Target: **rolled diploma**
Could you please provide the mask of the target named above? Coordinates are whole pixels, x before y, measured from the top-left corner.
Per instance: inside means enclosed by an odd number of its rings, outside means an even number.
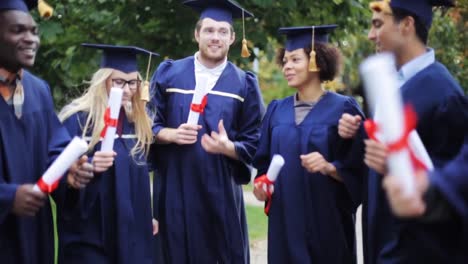
[[[382,133],[382,141],[387,144],[395,142],[402,137],[404,128],[404,116],[402,99],[399,90],[395,88],[398,84],[396,70],[393,63],[393,56],[384,52],[383,54],[375,55],[367,59],[361,64],[360,69],[364,82],[367,96],[371,102],[384,102],[380,100],[385,100],[385,107],[378,107],[380,119],[377,122],[381,129]],[[390,174],[396,177],[400,177],[404,185],[404,191],[407,195],[415,192],[414,171],[410,156],[409,149],[404,149],[396,152],[389,153],[388,164]]]
[[[268,179],[272,182],[276,181],[277,177],[278,177],[279,173],[285,162],[283,157],[281,155],[277,154],[276,153],[273,157],[266,174]]]
[[[123,90],[119,88],[111,88],[111,89],[108,102],[108,107],[110,107],[110,115],[112,119],[118,119],[118,116],[120,111],[123,92]],[[102,141],[101,147],[101,151],[112,151],[114,143],[116,131],[116,127],[108,126],[106,132],[106,134]]]
[[[82,139],[78,137],[74,137],[72,140],[46,171],[42,176],[42,180],[48,185],[53,185],[57,181],[61,179],[63,175],[71,166],[78,158],[86,152],[88,148],[88,144]],[[33,188],[33,189],[37,191],[41,191],[38,185],[36,183]]]
[[[187,122],[187,124],[196,125],[198,124],[199,117],[200,113],[191,110],[191,105],[194,104],[201,104],[202,100],[206,93],[207,78],[204,74],[200,73],[197,77],[196,82],[196,86],[194,92],[194,93],[190,107],[190,110]]]

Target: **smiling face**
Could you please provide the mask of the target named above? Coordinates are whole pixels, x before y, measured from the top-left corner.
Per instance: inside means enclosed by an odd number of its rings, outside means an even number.
[[[36,53],[39,47],[40,42],[38,34],[38,27],[34,20],[29,13],[15,10],[7,11],[0,12],[0,67],[3,67],[10,71],[15,72],[24,67],[32,67],[35,61]]]
[[[198,43],[199,47],[199,51],[200,61],[208,67],[213,67],[218,65],[222,63],[227,57],[230,45],[234,42],[235,38],[235,34],[231,31],[232,27],[228,22],[222,22],[216,21],[210,18],[204,18],[201,23],[201,27],[195,31],[195,38]]]
[[[282,68],[283,74],[288,83],[289,87],[299,88],[307,86],[311,82],[314,77],[318,78],[318,73],[309,72],[309,57],[302,48],[291,51],[285,51],[282,62]]]
[[[371,28],[368,34],[368,39],[375,43],[378,52],[390,52],[397,53],[401,48],[403,44],[404,40],[401,32],[399,23],[396,23],[392,15],[384,12],[379,12],[373,11],[372,22]]]
[[[121,71],[114,69],[111,75],[107,78],[106,85],[107,92],[109,95],[111,87],[119,88],[123,89],[122,101],[122,105],[127,105],[125,104],[131,103],[133,97],[140,88],[141,80],[138,79],[138,72],[125,73]]]

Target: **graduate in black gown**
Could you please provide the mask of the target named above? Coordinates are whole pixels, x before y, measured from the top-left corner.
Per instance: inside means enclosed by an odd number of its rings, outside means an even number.
[[[4,0],[0,2],[0,165],[0,263],[40,263],[49,264],[54,262],[54,240],[51,205],[47,194],[32,189],[34,185],[71,139],[69,135],[56,116],[49,85],[44,81],[25,69],[33,66],[39,45],[38,26],[28,11],[37,6],[37,1]],[[86,162],[87,158],[83,157],[58,184],[58,191],[53,193],[53,198],[59,202],[61,190],[68,188],[67,183],[74,188],[81,188],[93,177],[91,164]]]
[[[298,90],[294,95],[283,99],[271,101],[263,120],[259,147],[254,158],[254,165],[258,170],[254,193],[259,200],[269,202],[268,229],[268,263],[357,263],[356,254],[354,224],[356,210],[361,201],[361,186],[366,168],[362,161],[364,150],[362,141],[363,129],[359,137],[349,140],[345,140],[339,137],[337,129],[339,120],[343,113],[364,117],[355,99],[323,89],[323,82],[333,80],[338,73],[341,60],[339,50],[328,43],[328,35],[337,25],[324,25],[287,28],[281,28],[279,32],[287,35],[286,47],[279,51],[278,60],[289,86]],[[260,180],[267,171],[271,159],[274,154],[281,154],[286,162],[274,184],[266,184]],[[273,191],[269,197],[265,190]]]
[[[390,3],[386,1],[377,1],[372,3],[372,25],[368,38],[375,43],[379,52],[390,52],[394,54],[399,77],[399,90],[405,104],[411,105],[417,114],[418,122],[416,129],[436,169],[442,168],[449,161],[453,159],[459,152],[468,133],[468,101],[461,88],[444,66],[435,59],[435,51],[427,46],[427,39],[433,16],[432,6],[442,6],[451,5],[451,1],[443,0],[434,1],[424,0],[392,0]],[[391,212],[382,184],[383,175],[387,173],[386,159],[387,151],[385,145],[373,140],[366,140],[366,151],[365,162],[371,168],[367,182],[368,187],[363,206],[364,255],[367,263],[460,263],[460,252],[464,251],[462,242],[461,221],[457,217],[435,222],[421,222],[416,219],[397,219]],[[344,137],[352,137],[355,125],[360,122],[349,116],[343,116],[340,135]]]
[[[247,165],[251,163],[258,142],[261,118],[264,108],[256,76],[237,67],[227,59],[229,47],[236,40],[232,24],[234,18],[252,16],[241,7],[230,1],[196,1],[184,1],[184,3],[200,11],[201,16],[194,33],[199,49],[194,55],[178,60],[167,60],[161,63],[152,80],[155,104],[157,108],[153,129],[158,144],[155,146],[156,172],[161,190],[159,206],[162,246],[165,258],[168,263],[249,263],[249,245],[241,184],[250,182],[250,171]],[[191,104],[195,89],[202,89],[206,102]],[[199,112],[198,124],[187,124],[190,110]],[[205,85],[200,84],[203,77]]]
[[[104,50],[100,69],[95,72],[84,95],[74,100],[61,111],[59,116],[71,135],[85,138],[89,143],[89,156],[94,158],[101,153],[101,133],[107,124],[105,112],[108,102],[108,94],[112,87],[123,89],[122,104],[117,122],[116,133],[113,149],[116,155],[114,162],[110,161],[108,170],[97,175],[86,188],[80,191],[71,190],[67,191],[67,200],[59,209],[60,263],[120,263],[124,264],[135,263],[152,263],[152,247],[155,224],[152,218],[150,184],[146,155],[153,138],[151,128],[152,121],[145,109],[147,97],[137,66],[137,54],[149,54],[150,52],[136,47],[89,44],[83,46]]]

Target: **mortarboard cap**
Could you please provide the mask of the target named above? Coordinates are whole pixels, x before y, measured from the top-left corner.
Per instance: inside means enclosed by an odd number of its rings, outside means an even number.
[[[281,34],[285,34],[287,39],[286,41],[285,48],[288,51],[292,51],[297,49],[304,48],[312,45],[312,41],[317,42],[328,43],[329,34],[338,26],[336,25],[321,25],[319,26],[310,26],[288,27],[282,27],[277,31]]]
[[[245,38],[245,26],[244,21],[245,17],[253,17],[254,15],[242,7],[236,2],[232,0],[185,0],[183,4],[192,8],[201,14],[199,19],[210,18],[216,21],[222,22],[226,22],[232,25],[233,19],[238,18],[242,18],[243,28],[243,35],[241,56],[245,58],[250,56],[250,52],[248,51],[247,42]]]
[[[285,34],[287,39],[286,41],[285,48],[288,51],[292,51],[298,49],[304,48],[311,47],[309,67],[309,71],[314,72],[320,71],[316,63],[316,53],[314,48],[314,44],[318,42],[324,43],[328,43],[329,33],[337,27],[337,25],[322,25],[318,26],[311,26],[289,27],[284,27],[279,29],[278,32],[281,34]]]
[[[101,44],[93,44],[83,43],[82,46],[92,48],[103,50],[103,54],[101,62],[101,68],[110,68],[118,70],[127,73],[138,71],[137,62],[137,54],[141,54],[154,55],[159,56],[159,54],[151,52],[141,48],[133,46],[121,46]]]
[[[137,54],[144,54],[149,55],[149,59],[147,71],[147,75],[141,90],[140,100],[149,101],[149,81],[148,83],[150,65],[152,56],[159,56],[159,54],[138,47],[132,46],[121,46],[101,44],[93,44],[83,43],[82,46],[92,48],[104,50],[101,61],[101,68],[110,68],[118,70],[127,73],[138,71],[137,58]]]
[[[38,7],[40,16],[45,18],[49,18],[51,17],[53,13],[53,9],[44,1],[46,0],[1,0],[0,3],[0,10],[16,10],[26,12],[28,12],[33,9],[37,7]]]
[[[390,0],[384,0],[382,1],[375,1],[370,3],[371,9],[377,12],[384,11],[392,13],[391,9],[392,8],[396,8],[402,9],[410,12],[416,15],[424,24],[426,28],[430,28],[432,23],[433,13],[432,8],[436,6],[445,6],[449,7],[454,6],[454,0]],[[390,8],[387,7],[390,6]]]
[[[200,13],[200,19],[209,18],[218,21],[222,21],[227,22],[231,24],[233,23],[233,19],[247,17],[253,17],[253,14],[246,10],[242,7],[236,2],[231,0],[187,0],[183,2],[183,4],[192,8]]]

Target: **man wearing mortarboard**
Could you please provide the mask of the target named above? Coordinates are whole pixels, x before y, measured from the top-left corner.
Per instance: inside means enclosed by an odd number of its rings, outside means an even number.
[[[55,113],[49,86],[46,82],[33,75],[24,68],[33,66],[39,44],[38,27],[28,11],[39,4],[44,7],[44,1],[2,0],[0,4],[0,126],[0,258],[2,263],[16,263],[20,264],[39,263],[49,264],[54,262],[54,240],[51,205],[47,195],[33,189],[34,183],[38,181],[49,165],[58,156],[70,139],[69,135],[60,123]],[[64,179],[58,183],[58,190],[52,194],[55,200],[60,200],[62,191],[67,188],[65,183],[87,181],[93,177],[91,164],[86,162],[87,157],[83,156],[73,167]],[[40,12],[45,16],[51,16],[51,9],[46,9]],[[85,185],[76,185],[70,184],[75,188],[80,188]],[[54,187],[46,186],[51,192]]]
[[[161,184],[160,212],[159,217],[163,251],[167,263],[249,263],[249,245],[241,184],[250,182],[250,171],[248,166],[251,162],[258,143],[260,122],[264,108],[256,77],[252,73],[243,71],[227,60],[228,49],[235,40],[235,35],[232,24],[234,19],[253,15],[231,0],[213,1],[188,0],[183,3],[201,12],[201,16],[196,26],[194,34],[199,50],[193,55],[180,60],[167,60],[160,65],[153,77],[154,103],[157,109],[153,130],[157,140],[156,175]],[[198,102],[195,97],[201,94]]]
[[[451,0],[387,0],[372,2],[370,6],[373,12],[372,23],[368,38],[375,43],[378,52],[390,52],[394,55],[399,77],[399,89],[405,103],[413,106],[418,118],[417,131],[436,169],[443,166],[457,155],[468,132],[468,102],[459,85],[444,66],[436,60],[434,50],[427,46],[427,40],[433,17],[433,6],[452,6]],[[366,164],[371,168],[368,181],[368,194],[365,198],[363,212],[363,238],[366,263],[460,263],[462,245],[461,234],[462,226],[458,218],[446,210],[439,212],[438,221],[418,219],[399,219],[392,215],[382,185],[382,175],[387,173],[386,157],[388,151],[384,145],[376,141],[366,139]],[[349,116],[341,118],[348,121],[346,127],[351,128],[356,120]],[[342,134],[346,136],[352,136],[353,132]],[[341,131],[353,131],[341,127]]]

